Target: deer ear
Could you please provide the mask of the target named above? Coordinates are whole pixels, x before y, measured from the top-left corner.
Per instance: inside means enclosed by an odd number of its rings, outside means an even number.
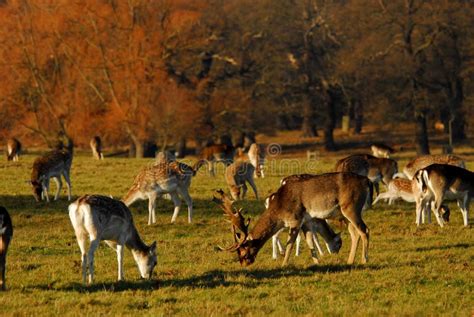
[[[150,253],[155,253],[156,251],[156,241],[154,241],[150,246]]]

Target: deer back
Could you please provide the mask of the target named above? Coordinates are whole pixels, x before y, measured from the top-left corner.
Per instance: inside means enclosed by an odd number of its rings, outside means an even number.
[[[438,155],[428,155],[420,156],[411,161],[404,167],[403,171],[411,180],[417,171],[426,167],[433,164],[444,164],[456,166],[463,168],[465,168],[465,164],[464,160],[457,156],[449,154],[442,154]]]

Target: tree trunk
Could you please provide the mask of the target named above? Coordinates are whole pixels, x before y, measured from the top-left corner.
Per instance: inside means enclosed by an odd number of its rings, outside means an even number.
[[[311,101],[311,98],[307,97],[303,105],[303,114],[302,133],[302,137],[314,137],[318,136],[316,127],[315,122],[313,105]]]
[[[418,155],[423,155],[430,154],[429,145],[427,126],[426,118],[425,114],[420,112],[416,112],[415,115],[416,132],[415,133],[415,141]]]
[[[336,122],[336,118],[335,105],[329,93],[324,101],[326,109],[326,115],[324,129],[324,146],[327,151],[336,151],[336,146],[334,140],[333,133],[335,126]]]
[[[452,91],[453,95],[450,101],[451,115],[453,121],[452,124],[452,129],[451,131],[452,135],[452,139],[454,143],[458,141],[466,139],[465,126],[466,123],[462,111],[463,102],[464,98],[463,93],[463,86],[462,79],[456,78],[452,84]]]
[[[355,100],[354,103],[354,133],[356,134],[360,134],[362,130],[363,122],[363,108],[362,104],[360,100]]]

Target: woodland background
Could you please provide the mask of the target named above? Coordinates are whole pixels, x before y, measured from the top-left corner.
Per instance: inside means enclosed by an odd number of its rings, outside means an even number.
[[[429,153],[429,130],[437,121],[448,134],[450,123],[452,142],[464,142],[474,121],[474,2],[462,0],[292,0],[130,0],[126,1],[114,0],[0,0],[0,138],[17,136],[27,145],[53,147],[61,136],[71,137],[78,146],[85,147],[93,135],[100,135],[106,145],[133,146],[136,157],[142,157],[150,146],[183,148],[191,142],[199,147],[214,137],[229,136],[240,139],[243,133],[274,133],[280,130],[300,130],[303,137],[321,136],[321,144],[329,151],[338,149],[333,130],[340,126],[343,116],[350,118],[353,134],[361,133],[367,124],[411,123],[418,153]]]

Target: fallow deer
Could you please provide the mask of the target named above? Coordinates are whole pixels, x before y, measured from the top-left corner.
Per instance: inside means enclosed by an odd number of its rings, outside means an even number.
[[[390,158],[390,155],[394,153],[395,151],[394,149],[389,146],[385,144],[380,143],[376,143],[372,145],[371,146],[372,155],[378,158]]]
[[[246,183],[249,183],[253,190],[256,198],[258,201],[258,192],[253,178],[255,172],[255,168],[252,164],[248,162],[236,161],[227,167],[225,172],[225,176],[226,182],[230,190],[232,198],[235,200],[244,199],[247,191],[247,187]]]
[[[6,258],[9,245],[13,235],[13,229],[12,222],[10,216],[8,212],[5,208],[0,206],[0,290],[6,290]]]
[[[312,221],[306,224],[310,226],[313,233],[313,240],[317,249],[322,256],[323,252],[316,234],[320,234],[324,240],[329,253],[333,254],[338,252],[342,245],[342,242],[340,234],[336,234],[325,220],[316,219],[312,219]],[[272,255],[275,260],[279,250],[280,254],[284,253],[282,245],[278,237],[279,235],[284,229],[282,229],[272,237],[272,248],[273,250]],[[314,177],[314,174],[294,174],[281,179],[280,185],[284,185],[288,182],[297,181]],[[296,245],[295,255],[299,256],[301,237],[303,234],[297,236]],[[274,194],[271,194],[265,201],[265,207],[268,208],[269,202]]]
[[[127,194],[123,197],[122,201],[129,206],[139,199],[149,199],[148,208],[149,212],[148,223],[149,225],[156,222],[155,216],[156,198],[164,194],[169,194],[174,205],[174,212],[171,220],[172,224],[176,221],[181,205],[180,195],[184,199],[188,207],[188,222],[192,223],[193,203],[188,191],[190,179],[190,176],[180,170],[180,166],[175,162],[158,162],[150,166],[143,168],[135,178],[133,183]],[[191,168],[194,174],[196,169]],[[187,176],[189,176],[189,180],[185,181]]]
[[[21,152],[22,146],[19,140],[15,138],[9,138],[7,142],[7,160],[10,161],[17,161],[19,160],[19,156]]]
[[[262,151],[261,147],[262,146],[256,143],[252,143],[250,147],[248,153],[249,162],[255,167],[255,177],[259,177],[264,178],[264,169],[265,155],[265,151]]]
[[[104,241],[117,252],[118,268],[118,280],[124,280],[123,263],[123,251],[125,246],[131,250],[134,259],[138,266],[141,277],[151,279],[153,270],[157,263],[156,248],[156,241],[149,246],[143,242],[135,226],[131,212],[122,202],[105,196],[95,195],[84,195],[68,206],[69,215],[81,251],[82,269],[82,275],[83,283],[86,283],[86,277],[89,276],[88,283],[92,283],[94,278],[94,252],[98,248],[100,241]],[[89,250],[87,248],[87,240],[90,240]]]
[[[104,159],[104,157],[102,151],[102,145],[101,138],[98,136],[94,136],[90,141],[90,146],[92,150],[93,157],[96,159],[100,160]]]
[[[444,164],[456,166],[463,168],[465,168],[465,163],[463,159],[457,156],[449,154],[441,154],[439,155],[428,155],[420,156],[416,158],[411,161],[404,167],[403,171],[407,178],[411,180],[414,176],[417,171],[426,167],[433,164]]]
[[[270,238],[283,227],[290,227],[290,236],[286,248],[283,266],[288,263],[290,253],[300,229],[304,232],[314,262],[318,263],[311,230],[302,225],[313,218],[326,219],[343,219],[347,222],[352,241],[351,249],[348,260],[349,265],[354,262],[355,254],[359,240],[362,239],[362,262],[366,263],[368,259],[369,231],[362,218],[362,211],[366,205],[371,203],[373,187],[371,183],[366,177],[350,173],[328,173],[302,179],[298,181],[288,182],[281,186],[269,202],[269,206],[262,214],[253,228],[249,233],[249,220],[245,221],[241,211],[234,212],[230,201],[222,191],[218,192],[219,197],[214,197],[214,201],[220,204],[225,213],[230,217],[233,227],[235,244],[222,250],[237,251],[241,265],[246,266],[254,262],[259,251],[265,243]],[[241,230],[236,234],[235,229]]]
[[[208,164],[208,168],[209,172],[212,176],[215,176],[215,163],[219,162],[223,162],[227,166],[233,163],[234,159],[234,149],[232,146],[224,144],[214,144],[205,147],[202,151],[200,156],[200,160],[204,160]]]
[[[417,186],[414,186],[414,182],[403,178],[397,178],[390,181],[388,186],[388,190],[384,193],[380,193],[373,202],[374,206],[379,200],[388,199],[388,203],[390,206],[394,200],[401,199],[410,203],[416,202],[418,190]],[[429,203],[422,204],[421,217],[421,223],[431,223],[431,212],[430,208]],[[443,205],[441,208],[442,216],[445,221],[449,221],[450,210],[447,206]]]
[[[73,157],[72,150],[66,149],[55,150],[35,159],[32,170],[31,179],[31,184],[33,188],[33,195],[38,202],[44,198],[49,202],[49,197],[48,193],[49,191],[50,179],[53,178],[57,185],[57,191],[55,195],[54,200],[58,199],[62,186],[61,176],[63,176],[66,182],[68,189],[68,200],[71,200],[71,192],[70,171]]]
[[[464,226],[468,226],[469,222],[469,206],[471,198],[474,196],[474,173],[463,168],[456,166],[444,164],[434,164],[417,171],[414,177],[419,193],[417,195],[417,223],[419,223],[420,215],[418,204],[430,199],[432,209],[439,224],[442,228],[444,225],[444,220],[440,214],[440,210],[442,203],[447,196],[452,199],[456,199],[459,207],[463,216],[463,220]]]

